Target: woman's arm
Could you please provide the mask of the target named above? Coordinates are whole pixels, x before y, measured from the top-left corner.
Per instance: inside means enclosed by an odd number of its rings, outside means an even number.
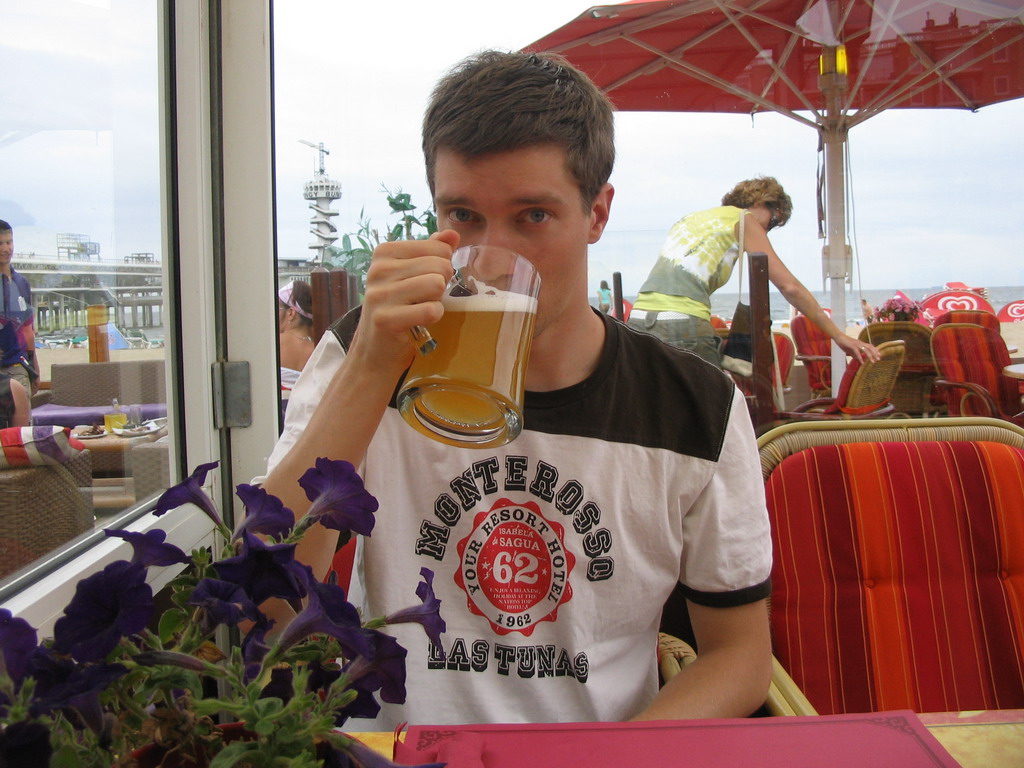
[[[15,406],[11,426],[20,427],[29,426],[31,421],[31,405],[27,391],[23,385],[15,379],[10,379],[10,386],[12,394],[12,398]]]
[[[835,324],[810,292],[788,269],[774,250],[770,242],[766,231],[753,215],[748,215],[745,224],[745,247],[748,252],[763,252],[767,254],[769,279],[788,301],[832,339],[848,354],[862,362],[879,360],[881,356],[877,349],[869,343],[860,341],[848,335]]]

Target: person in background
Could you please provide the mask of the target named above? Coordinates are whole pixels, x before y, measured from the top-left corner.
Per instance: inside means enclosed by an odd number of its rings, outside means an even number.
[[[355,464],[379,504],[372,536],[358,538],[363,616],[384,616],[407,605],[409,591],[428,568],[446,627],[436,646],[415,625],[395,624],[387,630],[407,650],[407,703],[385,705],[369,730],[391,730],[401,720],[432,723],[644,720],[746,716],[763,704],[772,672],[766,599],[770,592],[771,540],[755,438],[743,396],[727,375],[701,359],[627,327],[590,305],[587,248],[601,238],[612,206],[613,106],[587,77],[556,55],[485,51],[463,62],[441,78],[425,111],[422,148],[440,230],[428,239],[380,243],[371,258],[364,303],[326,331],[290,397],[283,433],[269,458],[267,477],[253,479],[300,517],[311,505],[297,481],[320,457]],[[396,409],[393,394],[416,353],[410,330],[439,321],[454,248],[481,243],[511,247],[538,267],[542,281],[526,377],[523,432],[510,444],[476,451],[444,445],[411,429]],[[655,648],[663,606],[679,585],[700,651],[696,660],[659,689]],[[298,546],[297,559],[324,578],[339,539],[315,526]],[[289,615],[284,604],[276,615],[282,625]]]
[[[29,426],[31,422],[31,406],[28,393],[24,386],[12,377],[5,374],[0,374],[0,429]]]
[[[768,233],[788,221],[792,213],[792,201],[775,178],[764,176],[740,182],[722,198],[722,206],[686,215],[671,227],[659,255],[632,308],[627,325],[654,335],[670,344],[693,352],[721,367],[720,341],[710,322],[712,293],[727,283],[742,252],[765,252],[768,257],[768,278],[787,300],[831,338],[848,354],[863,362],[881,359],[875,346],[851,337],[835,325],[810,292],[787,268],[770,243]],[[743,245],[738,244],[741,216],[745,217]]]
[[[38,388],[38,368],[36,362],[34,320],[31,289],[26,278],[17,272],[12,265],[14,250],[13,227],[7,222],[0,219],[0,372],[10,376],[19,382],[28,391],[34,394]]]
[[[281,384],[283,388],[290,389],[307,362],[315,347],[312,335],[312,294],[310,286],[306,281],[297,280],[288,283],[278,291],[278,313]]]
[[[870,323],[874,316],[874,309],[866,299],[861,299],[861,307],[862,313],[865,323]]]
[[[606,280],[602,280],[598,292],[598,300],[599,310],[604,313],[608,313],[610,310],[612,298],[611,291]]]

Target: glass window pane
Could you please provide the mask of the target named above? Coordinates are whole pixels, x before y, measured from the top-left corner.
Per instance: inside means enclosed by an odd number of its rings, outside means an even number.
[[[0,333],[7,363],[15,343],[23,344],[27,362],[38,372],[31,412],[35,439],[49,426],[68,428],[73,438],[67,463],[0,468],[0,580],[98,527],[107,527],[169,483],[167,368],[169,320],[164,294],[168,271],[161,220],[159,3],[110,0],[0,0],[4,31],[0,39],[0,70],[8,74],[0,85],[0,174],[5,182],[0,197],[0,218],[13,227],[9,266],[21,277],[3,282],[18,289],[5,291],[0,320],[17,326],[17,333]],[[0,272],[8,269],[0,232]],[[29,299],[32,310],[16,315],[21,299]],[[8,438],[14,433],[4,433],[5,453],[14,457]]]

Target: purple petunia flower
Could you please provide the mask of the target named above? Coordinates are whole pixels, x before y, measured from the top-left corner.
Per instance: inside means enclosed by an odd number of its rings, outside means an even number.
[[[115,648],[121,638],[137,633],[146,627],[154,608],[152,589],[145,583],[145,570],[140,564],[117,561],[107,566],[101,571],[81,580],[76,587],[75,595],[64,610],[64,615],[55,622],[53,648],[60,653],[68,653],[79,662],[100,661]]]
[[[127,668],[120,664],[78,664],[66,658],[58,657],[47,649],[40,649],[32,658],[31,675],[36,682],[35,697],[32,704],[32,714],[36,717],[58,709],[66,711],[73,710],[78,714],[82,722],[98,733],[104,729],[103,716],[98,697],[113,681],[126,674]]]
[[[206,578],[199,581],[188,600],[188,604],[203,609],[203,617],[201,630],[204,635],[209,633],[215,626],[222,625],[234,626],[244,619],[255,621],[259,619],[259,611],[244,589],[236,583],[210,578]]]
[[[303,566],[295,560],[295,544],[283,544],[267,545],[249,531],[243,531],[241,538],[241,554],[213,563],[213,567],[222,579],[240,585],[257,606],[270,597],[278,597],[293,601],[305,596],[306,591],[303,585]]]
[[[313,578],[311,569],[302,565],[308,596],[306,605],[284,630],[279,640],[281,651],[286,650],[312,634],[326,634],[335,638],[341,645],[347,657],[371,655],[371,646],[363,629],[361,619],[355,607],[347,601],[345,591],[337,585],[320,583]]]
[[[240,483],[236,488],[236,494],[246,507],[246,516],[232,538],[238,539],[243,531],[262,534],[281,540],[288,535],[295,523],[294,513],[283,504],[280,499],[270,494],[260,487]]]
[[[207,473],[217,466],[219,462],[210,462],[198,466],[189,477],[181,483],[167,489],[159,498],[153,511],[154,515],[159,516],[182,505],[190,503],[200,507],[219,528],[224,525],[213,503],[202,489]]]
[[[350,462],[321,458],[316,459],[315,467],[308,469],[298,481],[312,503],[308,515],[327,528],[342,531],[350,531],[369,536],[375,524],[374,512],[378,509],[378,501],[365,490],[362,479]]]
[[[131,562],[139,564],[143,567],[156,566],[165,566],[177,563],[187,564],[191,562],[191,558],[175,545],[165,543],[166,533],[163,529],[156,529],[143,533],[112,529],[104,529],[104,533],[108,536],[122,538],[133,546],[133,554]]]
[[[259,674],[265,657],[269,650],[265,639],[267,634],[276,622],[260,614],[258,619],[243,639],[241,645],[243,660],[245,664],[245,682],[250,682]]]
[[[432,584],[434,573],[428,568],[424,567],[419,571],[424,580],[417,585],[416,594],[422,601],[421,605],[408,608],[399,611],[386,617],[386,624],[392,624],[414,622],[421,624],[433,645],[443,653],[443,648],[440,636],[446,629],[446,623],[440,615],[440,608],[441,602],[434,594]]]
[[[292,667],[288,666],[280,666],[271,670],[271,679],[264,688],[260,692],[259,698],[277,698],[286,704],[292,699],[294,692],[294,687],[293,683],[294,675],[294,671]]]
[[[22,721],[13,723],[0,732],[0,764],[8,768],[32,768],[49,765],[53,750],[51,745],[49,728],[39,723]]]
[[[350,679],[350,687],[368,691],[380,690],[380,697],[383,701],[399,704],[404,703],[406,696],[405,682],[406,678],[405,660],[407,651],[395,638],[375,630],[366,630],[372,645],[372,653],[357,658],[345,665],[342,670]]]
[[[38,644],[38,638],[37,631],[23,619],[14,617],[8,609],[0,609],[0,673],[5,670],[17,687],[28,672],[31,657]]]

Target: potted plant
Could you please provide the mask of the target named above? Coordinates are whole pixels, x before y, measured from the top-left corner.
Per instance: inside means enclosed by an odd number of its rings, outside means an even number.
[[[900,321],[916,321],[923,309],[918,302],[905,298],[895,297],[889,299],[875,310],[874,319],[879,322]]]
[[[419,605],[389,616],[364,621],[339,585],[317,582],[310,568],[295,560],[295,545],[312,525],[370,535],[377,504],[350,463],[320,459],[299,481],[312,503],[309,512],[297,522],[280,500],[257,487],[240,484],[236,490],[248,513],[235,531],[230,531],[201,487],[214,463],[201,465],[186,481],[165,491],[153,511],[157,516],[188,502],[197,505],[212,519],[222,545],[186,553],[165,541],[165,532],[104,531],[131,543],[133,555],[81,580],[49,638],[40,642],[34,627],[0,609],[0,764],[9,767],[211,766],[376,767],[393,764],[339,730],[349,717],[372,717],[381,708],[378,699],[399,704],[405,700],[405,649],[381,630],[388,624],[418,621],[439,648],[444,625],[428,568],[416,588]],[[146,568],[180,563],[186,567],[169,586],[170,601],[158,616]],[[298,614],[276,637],[263,607],[272,597],[289,601]],[[214,642],[218,630],[241,628],[241,644],[224,650]]]

